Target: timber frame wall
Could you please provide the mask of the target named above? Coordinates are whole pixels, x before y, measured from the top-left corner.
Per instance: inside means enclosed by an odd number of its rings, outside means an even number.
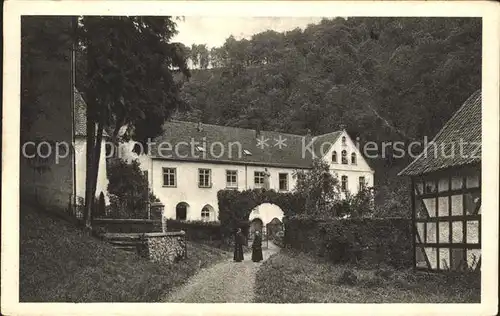
[[[452,270],[459,271],[480,269],[481,263],[481,172],[480,165],[466,168],[458,168],[412,177],[411,183],[412,197],[412,207],[414,251],[414,266],[415,270],[436,271],[448,271]]]

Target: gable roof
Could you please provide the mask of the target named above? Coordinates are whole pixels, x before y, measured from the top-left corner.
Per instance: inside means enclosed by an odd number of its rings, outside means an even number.
[[[397,175],[416,176],[448,168],[479,163],[481,162],[481,93],[479,89],[469,97],[460,108],[444,126],[429,144],[426,150]],[[460,151],[460,144],[462,144],[462,154]],[[433,147],[432,143],[436,144]]]
[[[269,131],[262,131],[258,134],[257,130],[207,124],[201,124],[201,130],[198,129],[198,123],[172,120],[165,123],[163,135],[155,139],[149,146],[149,156],[154,159],[190,161],[207,161],[217,163],[234,163],[299,168],[310,168],[313,160],[313,152],[316,157],[322,157],[320,150],[323,143],[327,142],[323,149],[324,154],[331,147],[342,133],[342,130],[315,137]],[[194,141],[200,146],[205,148],[205,152],[196,150]],[[283,142],[281,149],[278,142],[281,138]],[[245,155],[244,150],[249,151],[250,155]],[[163,151],[159,151],[160,146]]]
[[[79,136],[84,137],[86,136],[86,117],[87,119],[86,112],[87,106],[85,101],[82,95],[75,86],[73,90],[74,96],[74,130],[75,136]],[[103,137],[108,137],[107,131],[103,130]]]

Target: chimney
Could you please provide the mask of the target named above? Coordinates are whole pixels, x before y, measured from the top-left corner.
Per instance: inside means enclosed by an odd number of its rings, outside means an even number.
[[[202,132],[203,131],[202,124],[201,122],[198,122],[197,130],[198,132]]]

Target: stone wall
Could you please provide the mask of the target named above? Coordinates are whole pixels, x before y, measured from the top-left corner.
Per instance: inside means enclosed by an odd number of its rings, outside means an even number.
[[[142,234],[142,242],[138,247],[138,254],[143,257],[160,264],[171,264],[187,257],[185,234],[182,230],[181,232],[155,233]]]
[[[162,224],[161,220],[135,219],[117,219],[99,218],[95,218],[92,223],[93,229],[96,231],[110,233],[141,233],[162,232]]]

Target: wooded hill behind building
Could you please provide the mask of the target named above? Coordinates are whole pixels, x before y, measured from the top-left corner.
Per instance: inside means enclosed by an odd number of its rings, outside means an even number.
[[[189,81],[182,79],[181,99],[192,109],[186,113],[178,112],[174,118],[195,122],[291,133],[321,135],[340,128],[344,124],[353,141],[359,136],[361,146],[369,141],[378,143],[378,158],[366,158],[376,173],[377,203],[377,215],[410,216],[407,179],[395,176],[424,148],[424,136],[430,141],[465,100],[481,86],[481,20],[473,18],[354,18],[326,19],[303,30],[297,29],[282,33],[267,31],[242,40],[230,36],[222,46],[209,49],[202,44],[183,48],[197,69],[191,71],[192,75]],[[413,146],[413,156],[398,154],[412,141],[421,142],[420,146]],[[380,152],[384,141],[387,145],[384,153]],[[405,142],[398,147],[394,142]]]

